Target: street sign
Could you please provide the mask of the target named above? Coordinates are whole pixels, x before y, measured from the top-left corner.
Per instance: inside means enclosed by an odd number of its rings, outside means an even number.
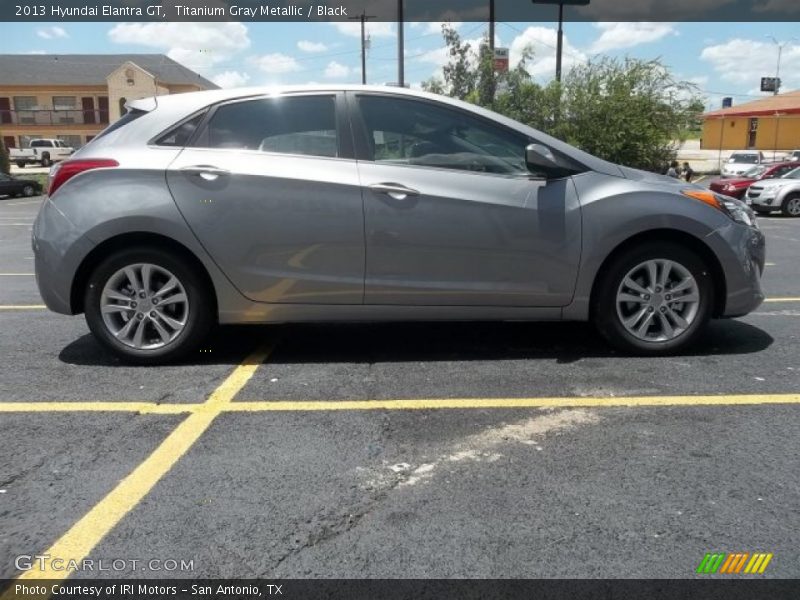
[[[495,48],[494,53],[494,71],[496,72],[503,73],[509,70],[509,48]]]
[[[762,77],[761,80],[761,88],[760,88],[762,92],[776,92],[780,89],[781,85],[781,79],[774,77]]]

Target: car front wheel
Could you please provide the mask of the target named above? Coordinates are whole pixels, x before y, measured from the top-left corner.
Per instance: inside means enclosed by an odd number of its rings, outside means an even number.
[[[782,213],[788,217],[800,217],[800,194],[789,194],[784,201],[781,207]]]
[[[114,254],[101,263],[90,276],[85,296],[85,316],[90,329],[101,343],[126,362],[137,364],[158,364],[177,360],[196,350],[207,334],[214,320],[210,292],[204,282],[181,258],[160,249],[132,249]]]
[[[645,244],[614,259],[600,281],[593,309],[593,319],[601,334],[614,346],[626,352],[641,355],[662,355],[678,352],[692,343],[708,322],[712,311],[714,286],[708,267],[698,255],[691,250],[670,242]]]

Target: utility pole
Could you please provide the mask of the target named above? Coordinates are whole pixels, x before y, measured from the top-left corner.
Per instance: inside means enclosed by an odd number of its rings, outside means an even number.
[[[398,87],[405,87],[404,60],[404,0],[398,0],[397,20],[398,26]]]
[[[492,60],[494,58],[495,40],[495,0],[490,0],[489,9],[489,32],[488,36],[489,46],[492,56]]]
[[[557,36],[556,74],[556,81],[560,83],[562,75],[562,64],[563,42],[563,11],[564,7],[563,3],[559,3],[558,29]]]
[[[767,35],[766,37],[771,40],[777,45],[778,49],[778,56],[776,73],[776,77],[775,88],[773,93],[776,97],[779,93],[780,85],[780,69],[783,49],[788,45],[797,40],[797,38],[792,38],[788,40],[781,43],[775,37],[771,35]]]
[[[351,20],[360,20],[361,28],[361,55],[362,77],[362,84],[366,85],[367,81],[366,68],[366,55],[367,45],[365,25],[367,20],[374,18],[376,17],[371,15],[366,15],[365,10],[361,15],[354,17],[350,17]]]

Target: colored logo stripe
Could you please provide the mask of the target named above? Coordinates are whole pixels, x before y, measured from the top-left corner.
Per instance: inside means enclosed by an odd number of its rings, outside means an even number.
[[[696,570],[697,574],[738,574],[742,573],[749,574],[763,574],[767,566],[773,557],[773,553],[745,553],[706,553]]]

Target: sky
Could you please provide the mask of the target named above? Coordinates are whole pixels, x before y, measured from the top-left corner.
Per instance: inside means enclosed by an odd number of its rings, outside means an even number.
[[[0,23],[4,53],[164,53],[224,87],[256,85],[315,83],[357,83],[361,81],[359,23],[244,23],[240,22],[184,23]],[[800,89],[800,29],[796,22],[782,23],[565,23],[564,69],[602,55],[617,57],[658,58],[669,65],[678,79],[694,83],[710,109],[719,108],[723,96],[733,96],[735,105],[766,96],[758,90],[761,76],[775,76],[779,46],[767,36],[786,42],[781,63],[782,91]],[[529,71],[543,84],[555,77],[556,23],[497,23],[496,27],[497,47],[509,47],[513,67],[527,45],[535,52]],[[406,82],[415,87],[440,73],[446,56],[441,34],[441,23],[408,23],[405,30]],[[397,39],[395,23],[369,23],[367,28],[371,41],[367,64],[368,83],[381,84],[397,81]],[[454,23],[463,38],[477,44],[487,27],[486,23]]]

